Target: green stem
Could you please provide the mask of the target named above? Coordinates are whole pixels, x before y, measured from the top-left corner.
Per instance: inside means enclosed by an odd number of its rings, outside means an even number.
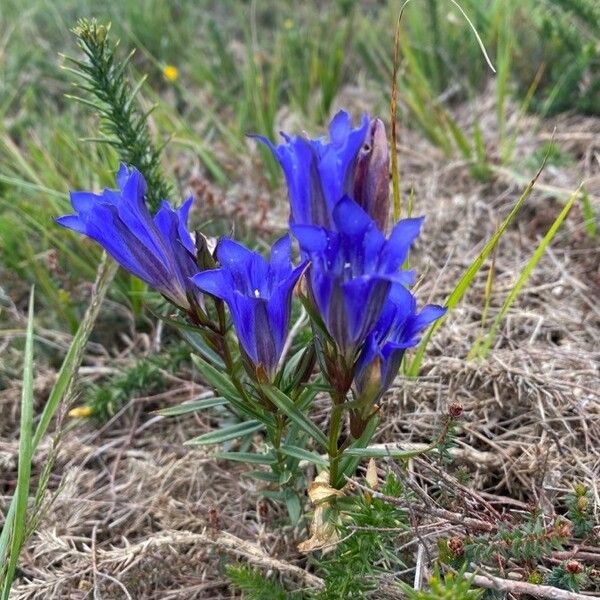
[[[284,469],[284,464],[287,457],[280,451],[281,444],[281,440],[285,424],[284,420],[279,413],[276,417],[276,427],[274,439],[272,441],[274,449],[276,454],[278,471],[277,472],[280,476]]]
[[[332,410],[331,416],[328,446],[328,451],[330,470],[330,484],[334,487],[338,488],[338,482],[339,472],[338,474],[339,463],[342,453],[338,447],[338,441],[341,431],[343,420],[342,421],[343,411],[343,402],[336,402]]]

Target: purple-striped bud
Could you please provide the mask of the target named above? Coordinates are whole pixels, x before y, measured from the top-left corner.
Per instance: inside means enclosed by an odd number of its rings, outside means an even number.
[[[363,145],[357,156],[354,177],[353,198],[377,224],[383,232],[387,225],[389,209],[389,150],[384,123],[376,118],[371,120]]]

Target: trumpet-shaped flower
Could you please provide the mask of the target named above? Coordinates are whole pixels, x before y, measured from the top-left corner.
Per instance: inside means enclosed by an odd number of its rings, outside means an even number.
[[[256,137],[267,145],[278,160],[285,174],[291,210],[290,222],[297,225],[317,225],[329,228],[333,226],[332,212],[337,202],[346,194],[352,196],[354,187],[354,175],[358,156],[368,134],[370,122],[368,116],[364,115],[359,126],[354,129],[348,112],[340,111],[333,118],[329,127],[329,141],[296,136],[291,137],[282,133],[285,143],[276,146],[266,138],[260,136]]]
[[[259,254],[249,250],[235,241],[225,238],[221,239],[216,250],[216,256],[220,264],[220,268],[204,271],[194,276],[192,280],[199,289],[221,299],[228,305],[241,347],[257,369],[262,368],[270,380],[274,377],[285,343],[290,318],[293,289],[305,267],[305,263],[293,269],[291,261],[291,240],[286,234],[273,245],[269,262]]]
[[[427,305],[418,313],[416,309],[416,301],[412,293],[401,285],[394,285],[391,290],[376,326],[368,336],[356,365],[355,374],[355,384],[358,397],[370,403],[376,401],[391,385],[399,370],[405,350],[418,344],[420,340],[419,335],[428,325],[445,315],[446,309],[437,305]]]
[[[58,224],[94,239],[123,267],[157,290],[177,306],[187,310],[193,298],[199,303],[197,291],[190,281],[190,277],[197,272],[194,243],[186,225],[192,200],[188,199],[179,209],[175,210],[164,200],[153,218],[144,201],[146,183],[139,170],[121,165],[116,177],[118,190],[106,189],[100,194],[81,191],[70,193],[71,202],[76,214],[63,216],[57,219]]]
[[[414,278],[413,271],[401,270],[413,240],[418,236],[423,218],[404,219],[395,226],[387,240],[374,221],[358,204],[346,196],[336,204],[332,214],[335,230],[309,225],[293,225],[292,230],[303,252],[311,261],[309,280],[313,300],[331,336],[342,353],[350,359],[378,322],[392,284],[409,284]]]

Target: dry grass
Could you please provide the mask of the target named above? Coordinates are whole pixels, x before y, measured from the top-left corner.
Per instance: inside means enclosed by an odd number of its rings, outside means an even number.
[[[148,407],[178,403],[203,391],[197,384],[173,377],[169,392],[158,397],[132,399],[128,409],[100,429],[90,424],[76,424],[63,434],[51,486],[52,504],[22,558],[20,576],[12,595],[13,600],[108,598],[166,599],[231,598],[220,567],[232,549],[214,542],[221,530],[257,545],[267,555],[302,567],[295,545],[307,532],[289,527],[282,509],[261,498],[253,481],[243,477],[244,467],[213,461],[209,451],[182,447],[185,440],[214,426],[207,415],[168,420],[148,413]],[[425,361],[424,376],[417,381],[400,381],[383,406],[383,421],[376,443],[429,442],[436,433],[438,417],[450,402],[460,402],[465,409],[457,462],[470,470],[473,490],[550,508],[578,480],[591,486],[598,510],[600,503],[600,306],[600,247],[584,233],[581,211],[575,209],[510,312],[488,361],[470,362],[464,359],[479,333],[486,275],[483,271],[465,299],[436,336]],[[400,155],[404,194],[415,188],[415,214],[427,213],[426,227],[416,252],[418,272],[427,273],[419,293],[422,300],[442,301],[523,188],[507,171],[499,171],[487,185],[474,182],[464,161],[449,161],[414,132],[400,131]],[[600,120],[565,117],[555,123],[521,120],[516,153],[521,165],[557,129],[556,140],[571,157],[569,166],[549,166],[515,226],[507,232],[497,252],[492,314],[498,307],[532,252],[533,245],[557,214],[562,199],[557,190],[572,191],[584,177],[597,211],[600,207]],[[212,206],[224,206],[231,217],[271,231],[286,221],[282,202],[269,214],[256,211],[254,199],[246,193],[222,197],[188,167],[181,168],[192,175],[191,186],[203,197],[213,194]],[[3,392],[0,408],[4,418],[0,427],[0,491],[7,499],[15,480],[17,382],[14,389]],[[114,364],[94,349],[83,375],[95,379]],[[248,158],[237,191],[257,188],[255,163]],[[484,100],[479,107],[485,132],[494,132],[493,112]],[[41,399],[53,373],[42,365],[37,374],[37,390]],[[323,418],[327,405],[319,402],[314,418]],[[413,468],[426,479],[427,469],[417,462]],[[458,120],[467,125],[472,116],[465,110]],[[38,458],[41,464],[50,447],[50,440]],[[489,150],[491,158],[500,151],[491,144]],[[268,194],[260,193],[261,202],[268,202]],[[523,166],[525,176],[536,169]],[[144,345],[132,339],[132,348]]]

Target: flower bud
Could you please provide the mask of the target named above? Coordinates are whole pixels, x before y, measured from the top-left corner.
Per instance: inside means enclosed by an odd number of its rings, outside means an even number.
[[[358,154],[354,172],[353,191],[352,195],[354,199],[373,219],[383,232],[386,228],[389,210],[389,149],[384,124],[380,119],[372,119],[362,147]]]
[[[448,549],[452,555],[455,559],[463,556],[464,552],[464,541],[461,537],[457,536],[452,536],[447,542]]]
[[[458,418],[462,415],[463,411],[463,407],[460,403],[456,402],[452,402],[448,408],[448,412],[450,416],[454,419]]]
[[[568,560],[565,564],[565,568],[568,573],[573,575],[579,573],[583,571],[583,567],[581,563],[575,560]]]

